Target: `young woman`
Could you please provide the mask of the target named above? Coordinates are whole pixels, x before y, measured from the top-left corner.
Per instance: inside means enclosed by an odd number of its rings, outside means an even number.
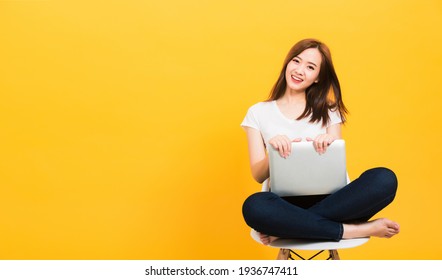
[[[245,130],[247,135],[250,165],[253,178],[260,183],[269,178],[269,162],[266,150],[269,145],[277,149],[282,157],[287,157],[291,152],[291,142],[311,141],[316,151],[321,154],[326,152],[328,146],[336,139],[341,139],[341,125],[345,122],[347,110],[342,100],[340,85],[332,61],[328,47],[320,41],[312,39],[306,39],[299,42],[292,47],[284,61],[284,65],[267,101],[258,103],[250,107],[241,125]],[[368,220],[394,200],[397,187],[397,179],[394,173],[386,168],[381,167],[368,170],[359,177],[337,192],[327,196],[293,197],[280,197],[271,192],[257,192],[245,200],[243,207],[243,215],[246,223],[260,233],[261,241],[266,245],[278,238],[302,238],[336,240],[372,236],[390,238],[399,232],[399,224],[386,218]]]

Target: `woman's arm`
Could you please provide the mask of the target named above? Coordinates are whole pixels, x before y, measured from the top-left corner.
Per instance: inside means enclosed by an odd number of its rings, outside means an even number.
[[[337,123],[337,124],[332,125],[328,127],[327,126],[326,133],[334,137],[333,141],[334,140],[338,139],[342,139],[342,133],[341,129],[342,125],[341,123]]]
[[[244,127],[245,131],[246,131],[248,144],[249,159],[251,170],[252,175],[255,180],[260,183],[264,182],[269,176],[269,167],[268,158],[263,140],[260,132],[254,128],[248,127]]]

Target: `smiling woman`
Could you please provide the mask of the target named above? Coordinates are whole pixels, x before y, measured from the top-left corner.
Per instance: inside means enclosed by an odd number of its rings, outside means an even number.
[[[337,109],[343,122],[345,122],[345,116],[347,110],[341,98],[341,93],[339,81],[335,72],[329,48],[325,45],[313,39],[306,39],[299,42],[292,47],[286,57],[281,71],[279,77],[272,90],[268,100],[279,100],[289,89],[292,94],[286,95],[286,97],[300,96],[295,93],[307,93],[305,99],[306,105],[302,113],[294,116],[299,120],[310,115],[312,123],[322,119],[322,124],[325,125],[329,119],[328,116],[328,107],[331,106],[330,109]]]
[[[333,66],[328,46],[315,39],[305,39],[294,45],[287,55],[283,68],[268,101],[256,104],[250,108],[242,124],[247,133],[250,164],[253,177],[260,183],[269,178],[269,159],[266,151],[270,146],[279,151],[281,158],[291,155],[291,142],[312,141],[316,151],[320,154],[325,153],[329,145],[335,140],[341,138],[341,126],[345,119],[346,108],[343,102],[339,82]],[[327,196],[298,196],[280,197],[271,192],[260,192],[253,194],[244,202],[243,213],[246,223],[260,233],[261,242],[266,245],[279,238],[298,238],[336,240],[372,236],[389,238],[399,233],[399,224],[384,218],[366,222],[393,201],[396,194],[397,184],[396,174],[386,168],[373,168],[365,172],[358,178],[338,191]]]
[[[305,91],[312,83],[318,83],[318,78],[320,71],[319,65],[321,64],[321,53],[315,48],[308,48],[301,53],[294,57],[288,64],[286,70],[286,76],[287,86],[292,93],[301,92]]]

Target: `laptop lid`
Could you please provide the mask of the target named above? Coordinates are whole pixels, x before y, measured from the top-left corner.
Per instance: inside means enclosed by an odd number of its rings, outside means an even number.
[[[315,151],[312,142],[302,141],[304,142],[293,142],[291,155],[284,159],[279,154],[277,150],[270,146],[269,151],[270,185],[271,191],[281,196],[293,196],[310,195],[329,194],[338,190],[347,184],[346,158],[345,149],[345,141],[341,139],[335,141],[329,146],[324,154],[320,155]]]

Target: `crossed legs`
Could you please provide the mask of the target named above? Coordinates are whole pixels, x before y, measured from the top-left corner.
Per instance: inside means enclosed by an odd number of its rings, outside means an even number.
[[[395,175],[391,170],[384,168],[375,168],[366,171],[358,178],[337,192],[329,196],[307,209],[302,208],[287,201],[270,192],[262,192],[251,195],[243,204],[243,215],[246,223],[260,233],[262,242],[266,245],[277,238],[304,238],[330,240],[336,240],[369,236],[384,237],[390,238],[399,232],[399,224],[386,218],[367,221],[373,216],[393,201],[397,187],[397,180]]]

